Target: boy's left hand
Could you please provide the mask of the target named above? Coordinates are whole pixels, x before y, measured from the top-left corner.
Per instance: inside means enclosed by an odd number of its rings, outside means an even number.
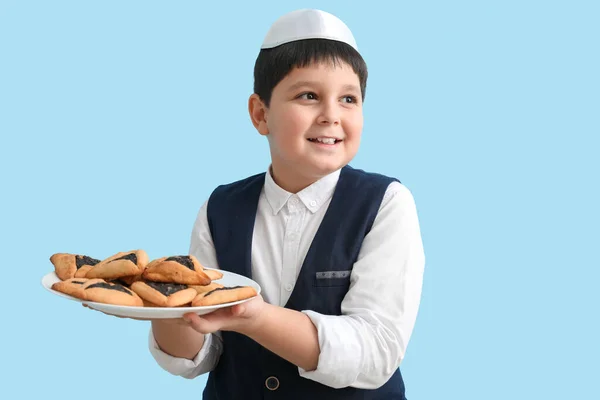
[[[183,317],[190,325],[193,329],[203,334],[212,333],[218,331],[233,331],[241,333],[251,332],[257,326],[267,304],[259,294],[257,297],[247,302],[230,307],[220,309],[205,315],[199,315],[192,313],[186,313]]]

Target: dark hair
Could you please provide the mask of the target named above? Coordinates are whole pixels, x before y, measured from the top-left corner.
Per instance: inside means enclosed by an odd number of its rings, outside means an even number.
[[[273,89],[294,67],[300,68],[308,66],[314,63],[331,62],[334,66],[341,62],[347,63],[359,77],[361,93],[363,102],[366,94],[367,72],[367,66],[361,55],[351,46],[342,42],[324,39],[307,39],[286,43],[271,49],[261,49],[256,61],[254,69],[254,91],[268,107],[270,102]]]

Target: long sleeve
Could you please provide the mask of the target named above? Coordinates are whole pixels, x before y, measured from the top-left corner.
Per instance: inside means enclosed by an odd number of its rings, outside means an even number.
[[[367,389],[374,389],[384,385],[399,366],[404,356],[416,319],[420,301],[425,260],[417,212],[412,194],[405,186],[395,182],[389,186],[372,228],[366,236],[352,271],[350,288],[341,305],[342,316],[323,315],[309,310],[303,311],[310,318],[317,329],[321,352],[316,371],[298,370],[301,376],[335,388],[350,386]]]
[[[195,358],[192,360],[174,357],[162,351],[156,342],[151,329],[150,328],[149,339],[149,350],[153,357],[161,368],[174,375],[181,376],[185,378],[191,379],[208,372],[212,371],[218,362],[223,350],[223,344],[219,332],[205,335],[205,340],[203,346]],[[195,256],[204,267],[218,269],[216,254],[212,240],[207,218],[207,201],[202,206],[197,216],[192,232],[189,254]]]
[[[222,352],[222,341],[216,334],[209,334],[205,335],[205,340],[202,348],[193,360],[183,358],[179,358],[171,356],[162,351],[155,340],[151,329],[149,335],[149,346],[150,352],[155,360],[161,368],[173,375],[180,376],[184,378],[191,379],[211,371],[216,365]]]

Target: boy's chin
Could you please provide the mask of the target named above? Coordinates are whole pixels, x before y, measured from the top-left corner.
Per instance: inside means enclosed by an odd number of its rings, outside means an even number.
[[[310,179],[319,179],[332,173],[346,166],[351,160],[344,159],[332,160],[319,160],[311,159],[297,160],[293,163],[283,162],[279,163],[275,162],[274,165],[280,165],[285,170],[287,170],[286,175],[290,175],[303,176]]]
[[[340,169],[349,163],[347,162],[338,162],[334,163],[319,163],[311,165],[311,169],[316,176],[317,174],[319,178],[330,174]]]

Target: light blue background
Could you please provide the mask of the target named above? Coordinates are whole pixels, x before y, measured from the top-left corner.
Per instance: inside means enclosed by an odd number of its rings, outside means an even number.
[[[245,106],[252,89],[252,68],[260,44],[270,24],[283,13],[303,7],[322,8],[341,17],[353,31],[370,70],[366,103],[364,138],[354,166],[399,177],[414,192],[428,261],[419,318],[402,367],[409,399],[598,399],[600,395],[591,380],[598,377],[599,231],[598,193],[600,116],[599,3],[594,1],[431,1],[405,2],[289,1],[208,3],[197,1],[4,1],[0,2],[1,265],[3,276],[1,392],[22,398],[63,395],[63,399],[199,398],[206,378],[189,381],[169,375],[158,367],[147,350],[148,323],[117,319],[94,312],[44,291],[39,281],[52,268],[48,258],[54,252],[77,252],[100,258],[128,249],[143,248],[153,257],[186,252],[196,212],[214,187],[264,170],[269,164],[267,142],[252,129]]]

